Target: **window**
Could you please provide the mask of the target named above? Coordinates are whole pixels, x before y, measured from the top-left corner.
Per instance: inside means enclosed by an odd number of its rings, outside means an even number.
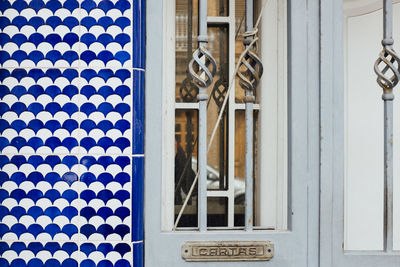
[[[207,227],[242,228],[245,224],[245,147],[246,137],[244,90],[236,77],[226,108],[221,109],[238,59],[245,48],[243,44],[246,23],[245,16],[246,10],[245,1],[235,1],[208,1],[207,33],[209,39],[206,47],[213,55],[217,67],[213,82],[207,89],[207,140],[210,140],[218,115],[222,112],[223,116],[216,132],[215,139],[207,155]],[[254,145],[252,157],[254,161],[254,226],[266,229],[286,229],[287,225],[287,79],[286,63],[287,59],[286,50],[286,4],[282,1],[270,1],[260,27],[260,41],[257,45],[257,52],[260,56],[265,69],[260,86],[256,88],[255,94],[253,135]],[[198,166],[199,102],[197,98],[199,90],[192,80],[188,66],[198,45],[198,5],[192,0],[177,0],[175,14],[175,90],[171,89],[170,93],[174,94],[175,118],[174,205],[174,219],[179,218],[178,228],[198,228],[198,207],[199,197],[197,184],[187,204],[183,209],[184,203],[197,174]],[[262,1],[255,1],[254,13],[255,22],[261,9]],[[178,217],[182,208],[183,215]]]

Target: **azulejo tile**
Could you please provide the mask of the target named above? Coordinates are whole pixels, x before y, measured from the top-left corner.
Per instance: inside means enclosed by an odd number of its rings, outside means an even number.
[[[0,241],[0,266],[27,266],[31,267],[42,266],[60,266],[77,267],[81,258],[81,254],[78,244],[71,242],[13,242],[11,243]]]
[[[1,240],[78,240],[79,211],[80,207],[79,192],[79,159],[74,156],[64,156],[50,155],[46,156],[34,155],[29,156],[19,155],[10,156],[0,155],[0,236]]]
[[[78,0],[67,0],[63,1],[53,0],[41,1],[43,0],[32,0],[30,1],[19,0],[15,1],[3,1],[0,10],[0,44],[1,48],[0,57],[0,67],[76,67],[79,62],[79,14],[80,12]]]
[[[124,69],[113,70],[109,69],[102,69],[97,71],[92,69],[86,69],[81,72],[82,82],[82,86],[80,91],[84,103],[80,106],[80,111],[82,119],[80,126],[83,135],[80,144],[85,153],[92,154],[131,154],[131,140],[132,102],[131,97],[132,75],[131,71]]]
[[[80,198],[85,201],[85,206],[80,212],[82,223],[80,230],[80,236],[81,240],[87,240],[91,241],[95,240],[100,241],[104,240],[111,241],[131,241],[131,223],[131,162],[129,157],[125,156],[116,156],[118,157],[104,156],[97,157],[89,156],[85,156],[81,158],[80,162],[83,167],[83,171],[80,178],[82,191],[80,194]]]
[[[0,69],[0,153],[6,154],[31,153],[49,154],[56,153],[65,154],[74,153],[79,150],[80,131],[79,126],[79,93],[80,79],[78,71],[71,69],[60,70],[56,69],[11,69]]]
[[[132,158],[132,154],[143,154],[144,97],[143,92],[143,72],[132,71],[134,60],[137,68],[144,68],[144,0],[0,0],[0,240],[0,266],[132,266],[135,251],[135,264],[143,255],[142,246],[133,250],[131,242],[143,239],[142,216],[143,171],[141,167],[143,159]]]
[[[131,19],[132,17],[131,2],[127,0],[118,0],[114,1],[106,0],[97,1],[91,0],[84,0],[81,4],[82,12],[80,46],[81,53],[80,58],[80,63],[82,67],[95,68],[132,68],[132,32]]]
[[[82,261],[80,262],[80,266],[85,267],[94,266],[127,267],[131,267],[132,265],[133,254],[131,244],[125,243],[118,243],[114,244],[105,242],[100,244],[88,243],[84,243],[80,245],[80,249],[82,256]]]

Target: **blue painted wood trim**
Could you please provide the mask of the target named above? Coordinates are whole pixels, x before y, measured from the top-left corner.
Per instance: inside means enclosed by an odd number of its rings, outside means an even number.
[[[132,123],[133,127],[132,150],[134,155],[143,155],[144,151],[144,114],[145,110],[144,101],[144,75],[145,77],[144,71],[140,70],[133,70],[133,119]]]
[[[143,241],[143,215],[144,193],[144,157],[133,157],[132,162],[133,173],[132,174],[132,241]]]
[[[133,58],[133,67],[136,68],[145,69],[145,31],[146,27],[145,22],[145,0],[134,0],[133,3],[133,48],[132,52]]]
[[[143,245],[142,241],[141,243],[137,243],[133,244],[133,252],[134,258],[133,263],[133,267],[143,267],[144,265],[143,255],[144,255]]]

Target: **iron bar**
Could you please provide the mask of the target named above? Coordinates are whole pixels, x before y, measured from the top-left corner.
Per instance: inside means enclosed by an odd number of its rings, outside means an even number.
[[[203,86],[199,88],[199,92],[198,96],[199,104],[199,130],[198,135],[199,135],[198,158],[199,183],[198,188],[198,195],[199,229],[201,232],[206,231],[207,227],[207,176],[206,172],[207,164],[207,154],[206,150],[207,142],[207,109],[206,105],[208,97],[207,92],[207,87]],[[208,40],[207,33],[207,0],[200,0],[199,7],[199,37],[198,35],[199,48],[205,47]]]
[[[245,178],[246,182],[245,197],[245,227],[246,231],[250,231],[253,229],[254,219],[253,211],[254,189],[254,180],[253,176],[254,172],[254,156],[253,149],[254,143],[253,139],[254,131],[254,110],[255,96],[254,92],[258,85],[263,72],[263,67],[261,61],[255,52],[254,44],[258,40],[257,36],[258,24],[261,18],[261,15],[258,18],[255,27],[253,27],[253,0],[246,0],[246,32],[242,35],[245,37],[244,44],[246,48],[246,52],[240,61],[241,70],[237,74],[239,78],[239,83],[245,91],[245,95],[244,99],[245,105],[245,136],[246,140],[245,145]],[[266,1],[265,2],[260,14],[264,9]]]
[[[198,49],[193,54],[193,58],[189,65],[189,70],[194,82],[199,87],[199,92],[197,96],[199,103],[199,115],[198,138],[198,197],[199,229],[202,233],[207,230],[207,148],[207,99],[208,101],[207,89],[211,84],[216,71],[216,63],[212,56],[207,50],[206,48],[208,40],[207,31],[207,0],[199,0],[199,22]]]
[[[384,106],[384,171],[384,237],[385,251],[392,251],[393,247],[393,94],[383,94]]]
[[[254,190],[253,179],[253,104],[255,99],[253,95],[253,90],[246,90],[245,103],[246,103],[245,110],[245,128],[246,126],[245,135],[246,140],[245,143],[245,177],[246,181],[245,196],[245,227],[246,231],[252,230],[254,224],[253,217],[253,201],[254,197],[253,194]],[[246,0],[246,32],[253,31],[253,0]],[[247,36],[244,41],[245,45],[248,45],[252,38],[252,36]]]
[[[393,89],[397,84],[400,76],[400,61],[398,56],[393,49],[392,28],[392,0],[383,0],[383,37],[382,44],[383,48],[374,66],[374,70],[378,77],[377,81],[383,90],[382,98],[384,102],[384,250],[390,253],[393,249],[393,102],[394,98]]]

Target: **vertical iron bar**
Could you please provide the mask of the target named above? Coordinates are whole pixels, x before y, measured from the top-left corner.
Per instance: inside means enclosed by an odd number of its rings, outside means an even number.
[[[392,40],[392,0],[383,0],[383,28],[384,26],[383,33],[384,31],[383,37],[384,39],[388,39]]]
[[[199,87],[199,93],[197,97],[199,101],[199,129],[198,136],[199,134],[198,151],[198,167],[199,173],[198,196],[199,226],[199,230],[203,232],[207,230],[207,177],[206,173],[207,163],[207,102],[208,98],[207,91],[207,87],[201,86],[203,87]],[[207,35],[207,0],[200,0],[199,5],[199,35],[198,37],[199,47],[205,47],[208,40]],[[204,62],[206,58],[203,56]]]
[[[253,90],[246,90],[245,105],[245,140],[245,175],[246,182],[245,195],[245,227],[246,231],[251,231],[253,228],[253,175],[253,105],[254,101]],[[246,31],[248,32],[253,31],[253,0],[246,0]],[[253,36],[249,36],[243,41],[246,46],[252,41]]]
[[[393,89],[398,83],[400,78],[400,58],[393,49],[392,26],[392,0],[383,0],[383,37],[382,44],[383,48],[374,66],[374,70],[378,77],[377,81],[379,85],[383,90],[382,98],[384,102],[384,227],[383,231],[384,235],[384,250],[390,253],[393,249],[393,102],[394,98]]]
[[[393,247],[393,102],[394,96],[391,90],[385,90],[382,97],[384,104],[384,238],[385,242],[384,247],[386,251],[392,251]],[[392,0],[384,0],[383,7],[383,20],[384,27],[383,44],[389,40],[393,41],[392,38]]]
[[[199,229],[202,233],[207,230],[207,148],[207,105],[208,101],[207,88],[212,84],[214,76],[216,72],[216,63],[210,52],[207,51],[206,46],[208,41],[207,30],[207,0],[199,0],[199,30],[198,41],[199,47],[193,54],[193,58],[189,64],[189,72],[192,77],[194,82],[199,89],[197,97],[199,104],[198,149],[198,203],[199,225]]]
[[[382,98],[383,98],[384,102],[384,165],[384,230],[385,250],[389,252],[393,250],[393,98],[393,94],[384,94]]]
[[[222,190],[225,188],[224,181],[224,175],[225,177],[224,171],[225,165],[224,161],[225,157],[224,132],[224,118],[222,118],[219,128],[220,132],[219,149],[219,189]],[[223,45],[224,32],[223,27],[216,28],[219,30],[219,44],[220,66],[220,80],[224,79],[224,72],[223,68],[225,68],[224,60]],[[224,14],[224,0],[219,0],[219,16],[223,16]],[[221,105],[218,105],[219,103],[216,104],[219,106],[218,113],[221,111]]]

